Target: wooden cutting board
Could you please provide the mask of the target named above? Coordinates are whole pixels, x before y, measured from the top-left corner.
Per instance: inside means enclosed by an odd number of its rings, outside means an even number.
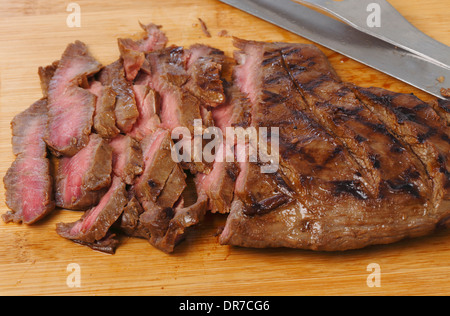
[[[0,223],[0,295],[431,295],[450,294],[450,231],[440,231],[432,236],[400,242],[396,244],[340,253],[318,253],[309,251],[281,249],[259,250],[220,246],[215,232],[224,222],[225,216],[208,216],[203,224],[181,244],[173,255],[166,255],[153,248],[144,240],[125,238],[114,256],[102,254],[59,237],[55,231],[55,223],[76,221],[82,213],[58,210],[41,223],[31,226]],[[217,36],[220,31],[227,30],[229,34],[247,39],[268,41],[309,42],[304,39],[214,0],[140,0],[136,1],[74,0],[81,10],[81,26],[70,28],[67,24],[69,1],[56,1],[0,0],[0,178],[4,176],[12,161],[10,121],[17,114],[41,97],[37,68],[58,59],[68,43],[79,40],[88,44],[93,54],[105,65],[118,57],[117,38],[130,36],[140,32],[138,21],[162,24],[172,44],[187,45],[199,42],[216,46],[231,55],[233,49],[230,38]],[[420,29],[450,46],[450,23],[448,19],[449,0],[428,0],[426,6],[422,0],[389,0],[395,7]],[[400,82],[322,47],[342,79],[363,86],[378,86],[401,92],[414,93],[425,100],[431,100],[430,96]],[[206,23],[212,36],[208,39],[201,30],[198,18],[202,18]],[[8,211],[4,201],[4,189],[0,185],[0,214]]]

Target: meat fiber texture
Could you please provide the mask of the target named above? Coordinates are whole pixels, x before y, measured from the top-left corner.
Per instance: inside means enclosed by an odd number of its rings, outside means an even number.
[[[114,253],[120,243],[119,234],[145,239],[157,249],[169,253],[201,222],[207,212],[229,215],[218,241],[224,245],[261,248],[285,247],[326,251],[340,251],[393,242],[409,237],[422,236],[447,225],[450,217],[450,139],[448,102],[440,100],[428,104],[411,95],[400,94],[378,88],[362,88],[341,81],[323,53],[314,45],[249,41],[234,38],[236,50],[232,58],[215,48],[201,44],[185,47],[170,45],[160,25],[142,25],[142,37],[118,39],[120,58],[104,67],[90,54],[86,45],[78,41],[69,45],[59,60],[39,69],[43,98],[13,120],[13,151],[17,158],[4,178],[7,205],[12,209],[1,217],[7,222],[34,223],[51,212],[55,206],[84,212],[78,222],[57,224],[57,233],[64,238],[106,253]],[[255,162],[245,157],[252,145],[249,141],[243,146],[225,132],[227,128],[255,129],[278,127],[279,133],[257,134],[271,144],[273,135],[279,135],[279,163],[273,173],[260,172],[268,164],[259,157]],[[213,160],[178,162],[173,159],[173,149],[186,144],[195,145],[196,122],[201,122],[202,136],[210,134],[213,128],[221,129],[223,138]],[[190,132],[191,137],[178,139],[171,134],[181,128]],[[188,176],[195,187],[188,191]],[[197,193],[194,199],[188,197],[193,190]],[[226,160],[231,151],[234,161]]]

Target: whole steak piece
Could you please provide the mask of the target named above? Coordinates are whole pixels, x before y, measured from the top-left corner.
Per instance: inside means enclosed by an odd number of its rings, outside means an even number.
[[[237,66],[235,70],[235,83],[251,100],[251,125],[255,127],[279,127],[279,150],[280,162],[278,172],[263,174],[260,170],[261,163],[240,162],[241,171],[236,181],[235,196],[226,225],[220,237],[221,244],[260,248],[267,247],[285,247],[329,251],[338,251],[361,248],[369,245],[390,243],[409,237],[421,236],[431,232],[448,218],[450,211],[450,202],[435,192],[444,188],[437,188],[419,155],[382,120],[361,102],[349,86],[340,80],[322,52],[314,45],[252,42],[235,39],[235,44],[240,50],[236,52]],[[434,142],[431,136],[427,141]]]

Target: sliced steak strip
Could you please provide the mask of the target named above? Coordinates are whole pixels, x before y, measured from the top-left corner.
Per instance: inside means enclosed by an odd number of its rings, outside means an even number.
[[[155,203],[163,190],[167,181],[177,164],[172,158],[171,153],[171,148],[173,144],[169,131],[162,129],[158,129],[158,130],[144,139],[141,144],[143,152],[144,162],[144,170],[141,176],[136,179],[134,186],[137,197],[141,203],[148,201]]]
[[[227,91],[227,102],[212,109],[211,112],[214,120],[215,126],[221,130],[224,138],[223,141],[215,155],[216,158],[213,165],[212,170],[209,174],[200,173],[196,175],[195,182],[197,190],[200,196],[205,195],[208,200],[208,209],[213,213],[219,213],[224,214],[229,213],[234,196],[234,191],[235,183],[239,173],[239,167],[237,161],[227,161],[226,152],[226,146],[233,146],[228,151],[232,153],[234,149],[235,140],[231,140],[231,144],[227,145],[226,132],[226,128],[233,127],[238,127],[247,128],[250,124],[250,103],[244,95],[232,86]]]
[[[437,99],[433,101],[432,100],[431,104],[435,110],[441,117],[448,126],[450,126],[450,101],[446,101],[441,99]]]
[[[159,94],[155,91],[151,89],[146,85],[134,85],[133,88],[135,95],[136,99],[136,103],[139,111],[139,116],[132,130],[127,134],[140,141],[160,127],[161,123],[159,116],[160,106],[160,98]]]
[[[51,212],[55,207],[55,203],[53,197],[53,182],[50,172],[50,165],[47,155],[46,145],[43,139],[45,133],[47,120],[47,101],[43,99],[33,104],[26,110],[15,117],[11,123],[13,138],[12,137],[13,151],[16,156],[16,158],[12,165],[8,170],[3,180],[6,192],[6,204],[11,210],[1,216],[5,222],[12,222],[30,224],[34,223],[41,219]]]
[[[430,105],[422,101],[413,95],[396,93],[379,88],[363,88],[355,87],[354,90],[356,94],[372,112],[380,118],[387,127],[409,146],[425,165],[428,173],[434,183],[435,192],[434,203],[440,203],[441,198],[450,199],[450,128],[443,122]]]
[[[152,70],[152,74],[150,82],[150,87],[159,93],[162,100],[160,117],[163,127],[172,130],[177,127],[187,127],[193,136],[194,132],[194,119],[202,120],[200,109],[201,105],[199,99],[186,90],[181,87],[186,84],[188,77],[186,69],[187,54],[182,47],[172,47],[148,54],[147,59],[149,62]]]
[[[112,165],[112,149],[105,140],[96,134],[92,134],[88,145],[73,157],[64,157],[59,159],[57,163],[55,180],[56,184],[55,192],[56,202],[57,206],[68,209],[79,210],[86,210],[92,207],[98,203],[108,189],[111,183]]]
[[[68,224],[64,223],[57,224],[57,233],[61,236],[65,238],[80,242],[84,244],[93,244],[97,246],[105,241],[105,237],[113,224],[118,220],[128,202],[128,197],[125,185],[119,177],[114,177],[112,184],[107,193],[103,196],[98,205],[86,212],[81,219],[76,222]]]
[[[85,44],[77,40],[75,43],[69,45],[63,54],[56,70],[48,86],[48,124],[45,139],[46,143],[52,150],[55,155],[59,156],[63,155],[72,156],[82,149],[88,143],[93,123],[93,117],[95,109],[96,97],[90,92],[79,85],[87,82],[87,77],[95,74],[101,69],[101,65],[90,55]]]
[[[193,94],[200,99],[205,107],[215,107],[225,102],[226,100],[222,79],[222,68],[226,58],[224,52],[206,45],[197,44],[189,47],[189,58],[187,68],[189,79],[185,87]]]
[[[354,249],[376,244],[390,243],[408,237],[419,236],[432,232],[445,214],[430,212],[428,191],[419,189],[410,183],[421,174],[406,174],[402,181],[379,187],[379,194],[374,196],[367,185],[368,179],[361,172],[352,155],[340,139],[323,124],[305,102],[306,96],[292,79],[304,72],[308,73],[307,66],[316,65],[316,72],[333,76],[333,71],[326,60],[313,59],[314,54],[308,56],[308,61],[299,58],[295,64],[287,61],[290,52],[301,52],[304,46],[295,44],[274,44],[237,41],[237,46],[242,49],[237,54],[239,65],[235,73],[238,84],[249,96],[252,102],[251,123],[254,127],[279,127],[280,164],[278,172],[270,174],[262,174],[258,163],[240,163],[241,171],[236,181],[235,198],[225,227],[220,237],[220,243],[249,247],[286,247],[330,251]],[[320,90],[307,92],[315,97],[322,94]],[[389,148],[383,155],[392,157]],[[380,169],[379,175],[383,175],[385,171]],[[382,163],[379,169],[387,167]]]
[[[210,106],[215,106],[225,101],[221,79],[222,63],[224,56],[222,52],[203,45],[196,45],[187,50],[181,47],[172,46],[165,49],[148,54],[147,56],[151,69],[150,87],[159,93],[162,99],[160,116],[162,127],[172,130],[180,127],[188,129],[192,138],[195,133],[194,129],[195,121],[202,122],[202,128],[210,127],[213,123],[212,116],[208,108]],[[201,172],[209,173],[212,165],[204,161],[192,161],[182,165],[193,173]],[[195,147],[194,143],[191,148]]]
[[[136,41],[129,39],[118,39],[118,43],[121,56],[123,60],[126,77],[127,81],[133,81],[146,62],[145,53],[148,53],[152,51],[163,49],[167,44],[168,40],[164,33],[160,30],[161,26],[153,24],[146,25],[140,24],[145,33],[145,35],[140,39]]]
[[[129,185],[134,184],[135,178],[142,174],[144,165],[143,159],[142,150],[139,143],[131,137],[127,135],[120,134],[117,137],[110,141],[109,145],[112,147],[113,153],[112,168],[114,174],[122,179],[122,181]]]
[[[419,195],[423,197],[431,197],[432,185],[427,176],[423,166],[414,154],[397,139],[379,119],[375,116],[359,101],[355,95],[335,74],[325,56],[317,47],[310,45],[291,45],[293,46],[280,49],[283,61],[296,86],[305,99],[309,109],[326,129],[337,136],[364,169],[369,171],[370,181],[373,191],[383,195],[383,190],[404,190],[414,195]]]
[[[59,61],[56,61],[52,63],[52,64],[45,67],[39,67],[38,72],[38,74],[40,78],[41,89],[43,94],[43,97],[46,98],[48,97],[48,91],[50,84],[51,80],[53,77],[55,73],[59,63]]]
[[[94,128],[97,133],[102,137],[108,139],[114,138],[116,136],[121,132],[116,126],[115,108],[116,102],[116,94],[114,90],[109,86],[104,86],[98,81],[94,81],[91,85],[90,90],[93,94],[97,96],[96,107],[94,117]]]
[[[137,107],[132,84],[126,80],[122,60],[118,60],[102,69],[98,76],[98,80],[105,86],[110,86],[116,95],[116,103],[115,107],[116,125],[123,133],[128,133],[131,131],[139,116],[139,112]]]

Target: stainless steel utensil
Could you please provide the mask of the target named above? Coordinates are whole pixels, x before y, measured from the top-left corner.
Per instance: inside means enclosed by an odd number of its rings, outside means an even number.
[[[392,37],[387,41],[379,35],[370,34],[348,24],[336,20],[307,7],[289,0],[219,0],[283,28],[371,67],[392,76],[428,93],[440,98],[445,99],[441,94],[441,88],[450,88],[450,66],[441,56],[449,48],[442,44],[433,43],[418,52],[418,48],[413,45],[400,45],[392,44],[397,37]],[[368,13],[365,7],[362,13],[355,8],[350,16],[361,14],[367,20]],[[319,1],[314,5],[322,5],[324,10],[327,2],[335,2],[332,0]],[[349,1],[354,2],[368,2],[365,0],[344,0],[336,3],[336,5]],[[343,17],[348,16],[342,6],[338,11]],[[362,22],[355,18],[351,18],[353,25],[361,24]],[[385,21],[383,7],[381,7],[382,26]],[[429,54],[438,49],[439,53]],[[419,42],[426,34],[418,38]],[[435,41],[427,39],[427,43]],[[312,3],[316,1],[305,1],[304,2]],[[408,38],[414,38],[410,34]],[[389,23],[384,27],[388,28]],[[396,33],[393,29],[391,33]]]

